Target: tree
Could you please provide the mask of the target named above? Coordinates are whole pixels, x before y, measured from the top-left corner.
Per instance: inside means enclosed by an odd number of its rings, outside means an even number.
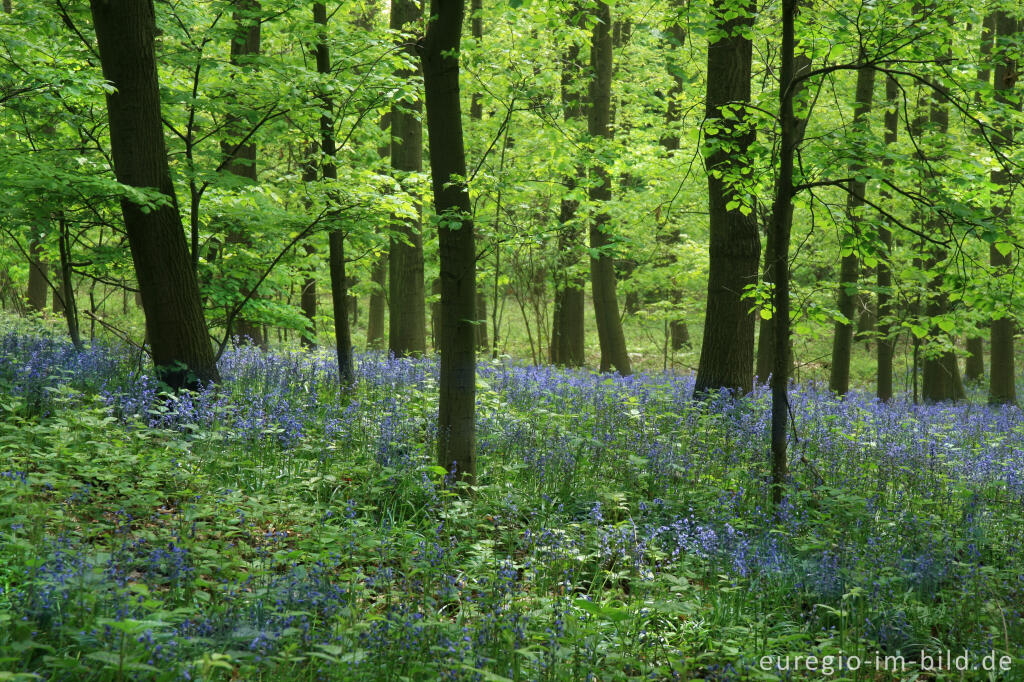
[[[354,365],[349,316],[347,312],[348,296],[345,255],[345,234],[340,228],[333,228],[329,233],[329,266],[334,315],[335,337],[339,370],[339,380],[344,387],[355,383]],[[323,179],[329,184],[337,181],[336,152],[334,129],[333,102],[329,95],[321,94],[322,113],[320,118],[321,150],[323,155],[322,172]],[[320,37],[316,46],[316,63],[318,74],[331,75],[331,61],[326,35],[327,17],[325,4],[317,2],[313,6],[314,23],[321,27]]]
[[[261,28],[260,6],[258,0],[233,0],[233,18],[236,28],[230,44],[229,60],[232,67],[244,71],[255,69],[251,60],[260,54]],[[221,141],[225,171],[238,178],[242,184],[254,184],[258,181],[256,158],[257,152],[255,143],[249,141],[239,116],[229,113],[225,127],[229,137]],[[249,316],[243,315],[244,309],[235,316],[232,333],[264,349],[268,345],[261,325]],[[252,247],[252,240],[248,234],[232,225],[227,230],[226,243],[238,247]],[[257,297],[247,286],[243,286],[241,296]]]
[[[120,203],[145,314],[147,332],[158,377],[175,390],[219,379],[201,305],[198,285],[191,263],[170,175],[161,121],[161,108],[154,45],[156,29],[153,0],[91,0],[90,4],[104,76],[116,89],[106,96],[112,159],[118,182],[147,193],[147,206],[124,194]]]
[[[420,218],[402,220],[394,226],[397,236],[391,239],[389,250],[389,350],[397,356],[424,354],[426,347],[425,297],[423,251]],[[422,172],[422,124],[419,116],[421,109],[418,95],[411,95],[405,102],[393,104],[390,115],[391,129],[391,168],[401,176]],[[415,29],[422,18],[422,11],[415,0],[393,0],[391,4],[390,23],[391,30],[408,32]],[[399,75],[412,81],[419,73],[414,65],[416,47],[413,40],[407,36],[401,39],[401,50],[410,63]]]
[[[989,402],[995,404],[1012,404],[1016,402],[1014,346],[1015,320],[1008,310],[1003,310],[992,320],[990,330],[990,371]],[[998,51],[994,72],[996,101],[1008,109],[1012,108],[1021,109],[1020,93],[1014,99],[1011,94],[1019,75],[1017,60],[1013,58],[1012,45],[1019,39],[1021,31],[1021,21],[1004,10],[997,13],[996,24],[996,36]],[[1008,222],[1012,214],[1009,202],[1011,171],[1005,165],[991,173],[991,182],[1003,189],[1000,198],[1005,200],[993,210],[996,219],[1004,223]],[[998,275],[1011,272],[1013,264],[1012,252],[1006,244],[994,243],[990,246],[990,264]],[[1005,120],[999,128],[995,142],[998,148],[1006,149],[1012,145],[1014,131],[1011,123]]]
[[[754,132],[746,106],[750,100],[752,45],[749,33],[754,23],[754,4],[748,0],[714,0],[713,9],[718,25],[709,39],[707,77],[705,165],[707,169],[710,231],[708,292],[702,345],[695,386],[695,394],[702,394],[722,388],[741,393],[749,392],[753,386],[754,319],[751,302],[743,296],[747,288],[757,283],[760,252],[760,241],[756,220],[743,184],[750,182],[752,170],[747,154],[754,139]]]
[[[577,179],[583,175],[584,170],[577,165],[575,173],[564,176],[565,192],[559,202],[558,230],[556,263],[553,274],[555,286],[550,349],[550,359],[553,364],[577,367],[584,365],[584,323],[585,309],[584,282],[580,272],[580,260],[581,234],[577,214],[579,202],[573,195],[577,185]],[[578,85],[583,72],[580,45],[573,39],[565,49],[561,62],[560,88],[562,116],[567,131],[570,135],[584,115],[583,97]],[[585,14],[578,4],[574,3],[569,7],[568,21],[570,28],[582,28]]]
[[[624,376],[632,373],[619,312],[614,261],[610,252],[613,242],[608,232],[609,217],[605,204],[612,199],[611,173],[600,162],[591,169],[597,179],[589,188],[589,199],[597,204],[596,213],[591,219],[589,232],[591,256],[590,261],[592,291],[601,353],[600,368],[603,373],[614,369]],[[595,11],[597,21],[593,29],[591,48],[591,77],[588,106],[588,132],[595,141],[612,139],[611,118],[611,92],[613,49],[611,31],[611,15],[608,3],[598,0]]]
[[[459,53],[465,5],[464,0],[431,0],[429,21],[422,51],[428,138],[431,152],[431,177],[439,240],[441,293],[438,443],[438,463],[460,480],[472,485],[476,477],[475,434],[475,390],[476,382],[475,331],[476,307],[474,227],[468,187],[460,104]]]
[[[836,321],[833,336],[832,360],[830,371],[830,389],[840,395],[845,395],[849,389],[851,354],[853,342],[853,324],[857,282],[860,268],[860,263],[857,253],[859,247],[859,211],[863,206],[867,180],[863,175],[864,160],[862,151],[855,151],[850,164],[850,181],[847,195],[846,214],[850,227],[851,243],[843,248],[846,252],[842,257],[837,302],[838,310],[843,319]],[[855,132],[867,133],[867,119],[871,109],[875,77],[875,68],[867,64],[858,70],[857,75],[853,125]],[[863,49],[859,57],[861,62],[866,61]]]
[[[891,400],[893,392],[893,357],[895,349],[895,341],[892,330],[895,311],[892,292],[892,270],[890,264],[893,242],[892,232],[888,225],[884,224],[879,227],[879,238],[883,252],[878,264],[876,274],[878,310],[878,330],[876,395],[882,401]],[[898,107],[899,85],[893,76],[887,74],[885,83],[886,107],[884,115],[884,143],[887,148],[892,148],[897,141],[899,124]],[[895,163],[892,155],[886,155],[883,161],[883,168],[891,169]],[[881,193],[883,202],[891,197],[884,188]]]

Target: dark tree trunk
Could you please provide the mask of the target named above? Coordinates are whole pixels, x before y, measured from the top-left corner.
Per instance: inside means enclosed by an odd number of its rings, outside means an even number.
[[[147,332],[159,378],[175,389],[219,379],[201,303],[198,285],[191,263],[169,171],[161,119],[159,88],[154,48],[155,18],[152,0],[91,0],[91,8],[104,76],[117,89],[107,97],[112,157],[118,182],[134,187],[158,189],[167,199],[166,205],[146,210],[125,199],[120,204],[145,311]]]
[[[306,267],[307,273],[303,281],[300,299],[300,303],[303,314],[307,321],[307,329],[300,334],[301,345],[307,348],[316,348],[317,331],[315,319],[317,314],[317,291],[315,273],[311,265]],[[317,182],[318,172],[316,157],[319,151],[319,145],[314,142],[309,145],[308,152],[309,156],[303,165],[302,182],[307,183]],[[307,242],[303,247],[307,258],[315,254],[317,249]]]
[[[680,101],[685,85],[683,51],[687,36],[683,23],[686,6],[681,0],[673,0],[672,7],[677,14],[670,17],[670,24],[668,28],[669,43],[667,51],[667,62],[669,74],[672,78],[672,85],[668,94],[666,112],[666,135],[660,140],[670,158],[680,147],[680,136],[679,125],[682,119],[682,109]],[[690,344],[690,337],[688,328],[684,319],[678,318],[670,321],[669,328],[671,350],[678,351]],[[679,243],[679,230],[672,225],[668,225],[658,239],[671,247]],[[673,304],[678,305],[682,299],[682,291],[674,288],[669,294]],[[667,264],[676,264],[677,260],[674,254],[668,257]]]
[[[578,201],[564,196],[560,204],[557,263],[553,279],[555,287],[550,348],[550,359],[553,364],[578,367],[584,365],[584,325],[585,305],[584,290],[585,282],[580,266],[582,243],[582,234],[576,217]],[[569,132],[573,132],[584,115],[583,97],[579,88],[583,70],[579,44],[571,43],[564,54],[561,75],[561,91],[563,119]],[[569,12],[570,26],[579,27],[585,18],[579,5],[573,4]],[[577,167],[575,176],[568,176],[563,179],[567,195],[576,189],[577,179],[585,171]]]
[[[1010,311],[1003,311],[1002,315],[992,320],[990,330],[990,367],[989,402],[995,404],[1012,404],[1016,402],[1014,343],[1015,321]],[[994,70],[995,76],[996,101],[1010,107],[1010,96],[1019,74],[1018,63],[1009,57],[1007,50],[1014,38],[1018,38],[1021,30],[1021,20],[1015,19],[1006,12],[1002,11],[997,14],[996,32],[1000,55]],[[1001,202],[993,212],[998,220],[1005,222],[1011,219],[1010,192],[1011,174],[1006,168],[992,172],[991,181],[1006,188]],[[997,273],[1010,273],[1013,268],[1013,251],[1003,254],[994,243],[990,248],[990,264]],[[1013,143],[1013,127],[1007,123],[1002,125],[997,140],[999,145],[1009,149]],[[1013,106],[1019,111],[1021,107],[1020,93],[1016,93],[1017,99]]]
[[[348,296],[345,255],[345,235],[340,229],[334,229],[329,232],[329,263],[334,317],[335,337],[339,370],[339,380],[344,387],[355,383],[355,377],[349,318],[347,308]],[[321,101],[325,113],[320,116],[321,149],[323,153],[322,176],[328,183],[337,180],[337,169],[335,163],[336,150],[332,117],[333,103],[329,95],[321,95]],[[323,26],[316,49],[317,72],[321,74],[329,74],[331,69],[330,56],[326,40],[327,13],[324,3],[313,3],[314,23]]]
[[[231,41],[229,60],[232,66],[245,70],[255,69],[249,62],[251,58],[259,55],[261,38],[260,5],[257,0],[234,0],[233,20],[238,28]],[[243,144],[239,141],[248,133],[238,116],[229,116],[225,127],[229,138],[221,141],[221,148],[225,162],[224,169],[244,182],[253,184],[257,183],[256,145],[250,142]],[[244,307],[233,319],[231,334],[266,349],[268,340],[264,334],[260,323],[246,316]],[[236,247],[252,247],[252,238],[244,231],[229,225],[225,242]],[[251,291],[248,286],[244,286],[239,293],[244,297],[250,295]],[[253,293],[250,301],[258,297]],[[244,280],[249,273],[242,273]]]
[[[385,345],[385,311],[387,306],[386,295],[388,259],[386,255],[381,255],[373,264],[371,271],[371,277],[374,287],[370,295],[367,326],[367,346],[372,349],[382,349]]]
[[[965,362],[965,378],[970,381],[980,380],[984,374],[984,339],[981,337],[973,336],[966,339],[966,348],[969,354]]]
[[[706,154],[705,163],[708,171],[710,240],[708,293],[702,346],[695,386],[696,396],[724,388],[747,394],[753,387],[754,318],[749,300],[744,297],[746,288],[757,283],[760,252],[760,239],[753,211],[746,215],[737,208],[727,208],[730,201],[748,201],[745,189],[731,187],[719,174],[752,180],[752,170],[745,156],[754,139],[754,132],[747,122],[749,117],[743,108],[735,112],[737,121],[723,119],[723,106],[750,103],[752,44],[748,36],[754,22],[754,3],[714,0],[714,12],[718,16],[739,6],[737,16],[719,19],[723,35],[708,47],[706,118],[715,123],[717,131],[708,141],[722,144]]]
[[[964,400],[965,394],[956,354],[951,350],[937,355],[928,352],[924,358],[922,372],[922,399],[929,402]],[[933,83],[929,119],[932,128],[941,144],[945,141],[949,125],[948,94],[940,84]],[[947,314],[950,306],[948,293],[943,289],[944,277],[938,272],[929,283],[929,297],[926,308],[927,315],[931,319]],[[933,270],[949,258],[944,248],[934,247],[928,261],[928,269]],[[934,215],[928,219],[926,229],[932,234],[939,234],[943,227],[942,218]],[[929,334],[933,341],[943,337],[950,343],[953,339],[945,332],[933,333]]]
[[[846,318],[845,322],[835,322],[830,379],[830,389],[840,395],[845,395],[849,390],[851,356],[853,343],[853,323],[855,314],[856,290],[860,267],[857,242],[860,232],[859,224],[859,210],[864,204],[866,183],[855,178],[861,174],[865,160],[858,155],[850,165],[850,174],[853,179],[849,181],[846,209],[846,213],[854,243],[850,245],[848,254],[842,256],[837,302],[839,313]],[[853,123],[854,133],[867,134],[869,130],[868,116],[871,110],[875,78],[875,67],[864,67],[858,69]],[[863,51],[859,59],[864,60]]]
[[[883,225],[879,233],[884,249],[884,253],[877,266],[878,306],[877,387],[876,394],[881,401],[890,401],[893,393],[893,360],[895,345],[895,337],[893,331],[893,317],[895,313],[892,292],[892,273],[890,263],[892,244],[892,231]],[[886,76],[886,102],[884,143],[890,147],[896,144],[899,124],[898,108],[899,88],[897,81],[891,76]],[[888,168],[895,162],[887,156],[883,161],[883,167]],[[881,197],[884,203],[891,197],[883,190]]]
[[[773,316],[768,318],[759,317],[759,327],[755,375],[762,382],[767,381],[774,365],[775,329],[776,318]],[[762,280],[767,283],[772,282],[772,269],[775,264],[773,222],[769,219],[765,226],[765,249],[763,264]],[[809,71],[812,65],[811,60],[806,52],[801,51],[794,56],[794,74],[798,76]],[[796,144],[799,145],[803,138],[807,123],[807,118],[794,115],[796,130]],[[787,365],[791,374],[794,370],[794,356],[792,339],[788,345],[788,358]],[[793,95],[794,101],[804,92],[804,81],[799,81],[794,87]],[[799,11],[799,3],[794,11]]]
[[[394,226],[403,238],[392,238],[389,250],[389,349],[397,356],[425,354],[426,340],[424,273],[421,220],[417,218],[405,220]],[[422,168],[422,126],[419,116],[421,106],[418,101],[393,106],[391,110],[391,162],[393,170],[400,174],[421,172]],[[414,0],[393,0],[391,4],[390,27],[395,30],[416,31],[422,20],[422,11]],[[415,57],[415,41],[408,41],[401,48],[411,57]],[[397,75],[410,80],[418,75],[417,70],[404,70]]]
[[[454,470],[459,480],[473,485],[476,476],[475,431],[475,397],[476,371],[474,322],[476,314],[474,225],[466,176],[466,167],[459,94],[459,50],[465,5],[463,0],[431,0],[429,21],[422,54],[428,134],[431,152],[431,172],[435,212],[438,217],[442,316],[441,322],[438,444],[438,463],[448,471]]]
[[[66,221],[63,212],[59,212],[57,220],[58,226],[59,260],[62,288],[59,294],[63,303],[62,309],[68,329],[70,339],[75,348],[81,349],[83,345],[81,340],[79,320],[73,282],[71,260],[71,242]]]
[[[29,244],[29,274],[27,292],[27,303],[30,310],[41,312],[45,310],[47,302],[47,295],[48,285],[46,272],[47,266],[42,260],[42,247],[37,237],[33,237]]]
[[[603,205],[611,200],[611,177],[606,168],[597,164],[592,170],[599,180],[589,188],[589,198],[598,204],[597,214],[592,218],[589,231],[591,254],[590,260],[592,292],[601,353],[600,370],[605,373],[614,369],[624,376],[632,373],[619,313],[613,255],[609,252],[614,243],[606,230],[610,219]],[[608,3],[598,0],[596,7],[597,22],[594,27],[591,49],[591,79],[588,113],[588,131],[593,138],[610,140],[612,136],[610,113],[611,99],[612,62],[611,14]]]
[[[790,233],[792,222],[794,186],[793,182],[794,158],[800,139],[799,123],[794,114],[795,38],[795,19],[797,0],[782,0],[782,38],[780,48],[780,94],[779,117],[781,131],[778,178],[772,216],[775,285],[774,292],[775,333],[774,362],[771,381],[772,404],[771,408],[772,500],[777,507],[782,500],[788,469],[787,455],[788,383],[789,376],[790,308],[790,282],[789,259]]]

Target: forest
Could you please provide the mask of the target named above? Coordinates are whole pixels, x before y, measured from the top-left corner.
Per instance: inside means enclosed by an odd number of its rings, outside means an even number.
[[[1,0],[0,50],[0,680],[1024,680],[1024,417],[1018,405],[1024,148],[1024,6],[1017,0],[106,0]]]

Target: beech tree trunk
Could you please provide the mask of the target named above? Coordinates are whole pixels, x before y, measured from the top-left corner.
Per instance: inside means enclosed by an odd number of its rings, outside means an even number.
[[[345,240],[344,233],[338,229],[332,229],[329,233],[329,267],[330,271],[336,344],[339,369],[339,380],[344,387],[355,383],[355,375],[349,318],[347,309],[348,297],[344,244]],[[334,161],[336,152],[332,115],[333,103],[329,95],[322,95],[321,100],[325,113],[320,116],[321,149],[323,153],[322,176],[329,183],[337,180],[337,169]],[[316,47],[316,61],[318,74],[330,74],[330,55],[326,40],[327,15],[325,4],[317,2],[313,6],[314,23],[322,27],[319,41]]]
[[[605,373],[614,369],[624,376],[632,373],[619,313],[613,253],[609,252],[614,243],[606,230],[610,219],[602,204],[611,200],[611,175],[602,165],[596,165],[592,170],[599,181],[589,188],[589,198],[598,204],[597,214],[592,218],[589,231],[591,255],[590,260],[592,292],[601,353],[600,370]],[[598,0],[596,7],[597,22],[594,27],[591,48],[592,79],[590,85],[588,117],[588,131],[592,138],[610,140],[612,136],[610,113],[611,99],[612,59],[611,15],[608,3]]]
[[[259,55],[261,39],[260,6],[258,0],[233,0],[233,20],[237,26],[236,33],[231,40],[229,60],[232,66],[246,70],[255,69],[247,60]],[[242,145],[240,141],[248,132],[240,119],[234,116],[230,116],[225,127],[229,137],[221,142],[221,149],[226,161],[224,170],[242,179],[244,183],[257,184],[256,145],[250,141]],[[236,316],[232,324],[232,334],[266,349],[268,340],[263,333],[262,325],[246,316],[244,307]],[[251,236],[233,226],[228,227],[225,243],[244,248],[253,246]],[[249,286],[244,286],[239,293],[244,297],[250,294]],[[257,298],[254,294],[250,300]],[[241,273],[244,277],[249,273]]]
[[[1000,315],[992,320],[990,330],[990,367],[989,402],[995,404],[1016,404],[1016,386],[1014,336],[1016,323],[1010,310],[1003,310]],[[1012,40],[1020,36],[1022,21],[1001,10],[996,18],[996,32],[999,56],[994,69],[996,95],[996,101],[1010,107],[1010,96],[1019,75],[1019,65],[1007,52]],[[1005,200],[993,210],[997,220],[1006,221],[1011,219],[1011,208],[1009,204],[1011,175],[1008,169],[1002,168],[991,173],[992,182],[1005,187]],[[1010,273],[1013,268],[1013,252],[1002,253],[994,243],[990,248],[990,265],[999,273]],[[1001,128],[997,140],[999,145],[1009,149],[1013,143],[1013,127],[1006,122]],[[1021,107],[1020,93],[1016,93],[1017,100],[1013,106],[1019,111]]]
[[[431,173],[435,212],[438,217],[441,293],[440,372],[438,438],[438,463],[461,481],[472,485],[476,478],[475,429],[475,388],[476,384],[475,325],[476,308],[474,227],[468,187],[461,115],[459,83],[459,51],[465,7],[464,0],[430,0],[430,17],[422,53],[428,137],[431,151]]]
[[[830,387],[833,392],[843,396],[849,391],[850,367],[853,342],[853,325],[855,313],[856,290],[860,267],[856,242],[860,233],[858,211],[864,205],[866,183],[855,178],[862,173],[865,159],[859,157],[849,165],[851,178],[848,188],[846,215],[854,241],[849,253],[842,256],[837,303],[839,313],[846,318],[845,322],[835,322],[830,377]],[[863,67],[858,70],[856,88],[853,127],[855,132],[866,134],[869,130],[868,116],[871,110],[875,78],[875,67]],[[864,60],[865,56],[862,51],[859,59]]]
[[[784,486],[788,473],[787,448],[789,357],[788,351],[791,331],[789,251],[792,220],[794,186],[793,182],[794,158],[800,135],[793,107],[795,66],[795,19],[797,0],[782,0],[782,38],[780,48],[780,94],[779,117],[781,132],[777,186],[772,215],[774,263],[773,272],[775,281],[774,296],[775,342],[771,386],[772,404],[771,408],[772,502],[778,507],[783,498]]]
[[[753,386],[754,317],[750,300],[743,297],[747,287],[757,283],[760,252],[760,239],[753,211],[746,214],[738,207],[728,208],[730,202],[751,203],[745,190],[728,181],[728,177],[752,181],[750,163],[744,159],[756,136],[743,105],[750,102],[752,44],[748,36],[754,22],[754,3],[749,1],[715,0],[714,9],[724,35],[708,46],[706,118],[715,125],[716,133],[707,137],[714,147],[706,153],[705,164],[708,172],[710,241],[708,292],[702,345],[694,393],[699,395],[725,388],[738,393],[748,393]],[[723,109],[728,106],[735,114],[735,121],[723,119]],[[737,9],[738,14],[728,19],[722,16],[725,12]]]
[[[42,247],[37,237],[33,237],[29,244],[29,274],[26,299],[28,307],[31,311],[41,312],[46,309],[48,285],[46,273],[47,267],[42,260]]]
[[[106,97],[113,164],[118,182],[135,187],[157,189],[168,200],[162,206],[143,211],[140,206],[123,198],[121,206],[146,318],[146,328],[158,377],[174,389],[196,386],[219,379],[201,303],[198,284],[191,263],[169,171],[161,118],[159,89],[154,49],[155,17],[152,0],[91,0],[90,4],[104,76],[116,89]]]
[[[878,334],[876,396],[883,401],[890,401],[893,393],[893,360],[895,345],[893,318],[895,311],[892,293],[892,273],[889,261],[892,248],[892,231],[883,225],[879,233],[885,252],[877,267],[878,305],[878,315],[877,326]],[[897,81],[891,76],[887,75],[885,88],[886,96],[886,110],[884,116],[884,142],[886,146],[894,146],[897,140],[899,124],[898,108],[900,91]],[[894,160],[887,156],[883,161],[883,168],[890,168]],[[883,189],[880,196],[884,202],[890,199],[889,193]]]
[[[424,269],[421,227],[421,220],[416,218],[402,221],[394,226],[403,238],[392,238],[389,249],[389,350],[397,356],[422,355],[426,350],[426,335]],[[417,101],[393,105],[391,111],[391,166],[399,174],[422,171],[422,126],[419,116],[422,105]],[[414,0],[391,0],[390,27],[394,30],[416,31],[422,20],[422,11]],[[401,46],[410,58],[416,58],[416,47],[412,40]],[[410,80],[419,74],[416,69],[402,71],[397,75]]]
[[[584,365],[584,317],[585,313],[584,278],[581,271],[582,234],[577,218],[578,201],[568,196],[576,189],[577,179],[585,171],[577,166],[576,175],[563,178],[566,188],[560,203],[557,264],[552,275],[555,287],[551,339],[549,346],[551,364],[578,367]],[[568,131],[574,131],[584,116],[584,108],[580,82],[583,72],[583,64],[580,57],[581,47],[571,42],[564,53],[561,76],[562,115]],[[576,3],[570,9],[570,26],[581,27],[584,17],[583,12]]]
[[[973,336],[966,339],[966,348],[969,354],[965,361],[965,378],[970,381],[978,380],[984,376],[984,341],[983,337]]]
[[[682,118],[682,108],[679,100],[684,90],[684,61],[681,57],[687,36],[683,23],[685,19],[686,5],[680,0],[673,0],[671,7],[676,14],[669,18],[670,23],[668,27],[669,44],[667,54],[669,74],[672,78],[672,85],[667,96],[666,119],[666,135],[660,140],[669,158],[680,148],[680,132],[678,128]],[[677,318],[669,321],[670,346],[673,351],[678,351],[690,344],[690,334],[684,318]],[[668,224],[665,230],[658,236],[659,240],[671,247],[679,243],[679,230]],[[675,287],[669,294],[673,304],[678,305],[682,298],[682,291]],[[668,264],[676,264],[677,260],[674,254],[668,258]]]
[[[954,401],[965,399],[965,393],[955,352],[951,350],[937,355],[926,353],[922,365],[922,398],[927,402]],[[948,97],[938,84],[933,84],[929,117],[929,121],[939,140],[944,140],[949,124]],[[949,296],[943,289],[943,276],[938,272],[929,283],[929,296],[925,312],[931,320],[949,312]],[[929,271],[934,269],[949,257],[944,248],[934,247],[927,263]],[[941,217],[933,216],[928,219],[926,229],[933,234],[939,234],[943,227]],[[948,333],[930,332],[933,341],[946,336],[950,341]]]

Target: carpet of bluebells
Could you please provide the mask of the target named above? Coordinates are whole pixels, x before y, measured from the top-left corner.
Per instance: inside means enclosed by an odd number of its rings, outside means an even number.
[[[469,498],[451,491],[445,472],[434,464],[437,362],[362,354],[355,389],[339,391],[336,362],[329,353],[265,353],[243,346],[221,360],[222,384],[197,393],[163,396],[137,352],[98,344],[79,352],[60,338],[25,331],[0,336],[0,679],[105,680],[430,680],[807,679],[806,673],[761,666],[761,656],[902,654],[912,662],[922,650],[1007,654],[1020,680],[1024,672],[1024,418],[1017,408],[877,402],[861,392],[840,400],[814,384],[793,387],[793,483],[781,510],[769,508],[766,390],[738,400],[691,401],[693,377],[671,375],[617,376],[497,363],[480,366],[478,400],[479,486]],[[866,670],[838,671],[828,679],[899,679]]]

